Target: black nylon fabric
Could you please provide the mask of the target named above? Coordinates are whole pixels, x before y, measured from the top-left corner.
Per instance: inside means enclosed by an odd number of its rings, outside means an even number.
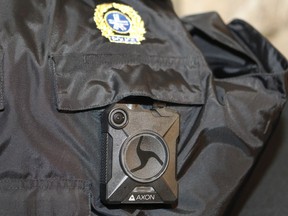
[[[156,1],[122,0],[116,2],[132,6],[143,19],[147,33],[141,45],[132,45],[112,43],[102,36],[93,19],[94,12],[96,5],[112,1],[73,0],[55,1],[56,0],[22,1],[11,0],[0,3],[0,174],[0,215],[62,215],[158,215],[187,215],[192,216],[223,215],[238,189],[251,170],[276,125],[287,97],[288,75],[288,62],[266,39],[247,23],[237,19],[226,26],[217,14],[211,13],[187,17],[180,21],[173,11],[170,1]],[[129,96],[143,96],[167,102],[169,107],[180,113],[181,134],[177,149],[177,175],[179,186],[179,200],[177,205],[170,208],[154,205],[146,207],[120,206],[113,207],[102,204],[99,198],[101,145],[101,115],[108,105]]]

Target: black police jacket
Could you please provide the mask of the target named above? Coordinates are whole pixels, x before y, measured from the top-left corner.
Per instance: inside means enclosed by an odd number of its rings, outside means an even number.
[[[238,189],[251,170],[277,122],[287,96],[287,60],[260,34],[247,23],[236,20],[225,26],[217,14],[211,13],[187,17],[181,22],[175,14],[169,1],[140,0],[120,0],[114,5],[112,1],[77,0],[30,0],[22,1],[13,0],[0,2],[0,192],[0,215],[11,216],[57,215],[61,216],[84,215],[223,215]],[[180,137],[177,147],[177,178],[179,186],[178,202],[175,206],[144,205],[140,206],[128,205],[108,206],[99,199],[102,136],[101,129],[101,115],[108,106],[130,96],[139,97],[140,102],[144,97],[163,102],[180,114]]]

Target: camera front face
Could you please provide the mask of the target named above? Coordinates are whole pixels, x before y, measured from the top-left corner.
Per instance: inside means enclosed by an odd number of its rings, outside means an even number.
[[[111,204],[149,204],[153,203],[166,204],[174,204],[177,200],[178,191],[176,177],[176,144],[179,134],[179,115],[175,112],[166,108],[157,108],[149,109],[140,105],[124,104],[115,104],[104,112],[102,119],[103,129],[101,187],[101,199],[104,203]]]

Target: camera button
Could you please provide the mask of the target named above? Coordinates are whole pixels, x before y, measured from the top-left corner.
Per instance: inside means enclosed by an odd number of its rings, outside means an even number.
[[[166,170],[168,163],[169,159],[168,148],[163,138],[156,134],[151,132],[152,133],[140,133],[130,139],[123,145],[122,149],[121,158],[122,166],[127,174],[129,176],[136,181],[145,183],[154,181],[162,176]]]
[[[143,186],[138,186],[140,187],[135,187],[133,190],[134,193],[155,193],[155,191],[153,187]]]

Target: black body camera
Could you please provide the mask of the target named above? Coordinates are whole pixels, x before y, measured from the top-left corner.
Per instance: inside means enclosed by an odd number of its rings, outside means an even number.
[[[102,173],[101,186],[101,200],[107,204],[152,204],[156,203],[163,204],[176,204],[178,193],[178,187],[176,179],[176,145],[179,135],[179,116],[176,112],[164,107],[154,107],[148,108],[143,105],[118,103],[107,109],[102,117],[103,129]]]

